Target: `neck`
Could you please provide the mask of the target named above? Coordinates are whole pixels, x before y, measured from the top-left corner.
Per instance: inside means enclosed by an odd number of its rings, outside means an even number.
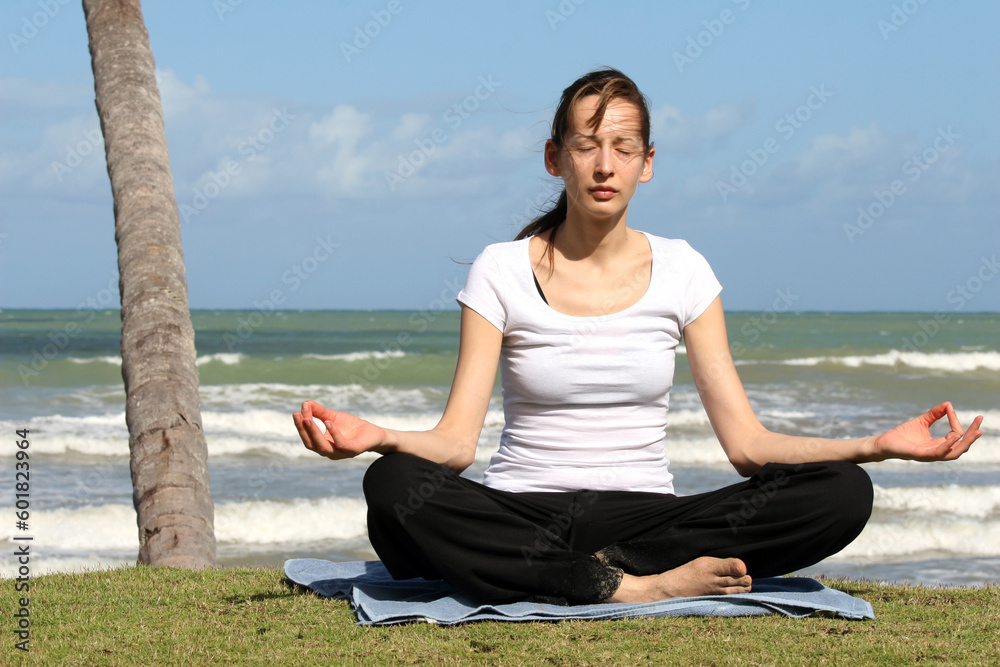
[[[628,231],[624,210],[619,217],[604,219],[583,218],[570,212],[558,231],[555,240],[555,247],[562,256],[572,261],[587,258],[596,262],[610,261],[624,251],[628,243]]]

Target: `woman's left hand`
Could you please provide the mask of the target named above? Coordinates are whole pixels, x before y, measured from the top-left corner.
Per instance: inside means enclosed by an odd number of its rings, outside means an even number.
[[[890,458],[923,461],[938,461],[953,460],[964,454],[982,433],[979,429],[983,416],[977,416],[968,430],[963,430],[951,402],[944,402],[920,416],[875,437],[874,450],[879,460]],[[947,415],[951,431],[944,436],[935,439],[928,430],[932,424]]]

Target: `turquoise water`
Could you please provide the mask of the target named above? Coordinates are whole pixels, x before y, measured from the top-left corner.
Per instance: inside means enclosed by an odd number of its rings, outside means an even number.
[[[968,455],[947,465],[892,462],[866,466],[877,486],[875,515],[863,535],[840,555],[816,567],[818,572],[924,582],[978,583],[1000,577],[1000,314],[960,313],[786,313],[766,312],[727,314],[730,343],[742,380],[763,424],[774,430],[799,435],[850,437],[881,431],[950,399],[967,425],[975,414],[986,414],[985,435]],[[302,448],[289,417],[304,399],[313,399],[393,428],[428,429],[439,419],[454,370],[458,340],[457,311],[335,311],[277,312],[197,311],[192,314],[201,382],[202,416],[208,442],[220,559],[223,564],[278,563],[285,557],[307,555],[340,558],[373,557],[366,536],[360,479],[370,457],[333,463]],[[32,459],[32,518],[39,564],[54,571],[130,562],[136,551],[119,349],[120,323],[117,311],[0,310],[0,428],[30,428]],[[679,493],[692,493],[736,481],[702,409],[681,350],[665,444]],[[497,386],[470,477],[480,476],[495,447],[504,420]],[[13,448],[0,449],[0,464],[13,471]],[[0,538],[13,536],[13,528],[0,521]],[[10,499],[3,499],[0,512],[13,512]],[[9,571],[12,564],[0,561],[0,573]]]

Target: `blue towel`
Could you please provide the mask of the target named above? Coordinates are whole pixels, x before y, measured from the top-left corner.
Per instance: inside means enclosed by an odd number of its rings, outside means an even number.
[[[527,602],[484,604],[456,591],[444,582],[419,579],[393,580],[380,561],[333,562],[317,559],[290,559],[285,562],[285,573],[288,579],[327,597],[349,599],[357,615],[359,625],[384,625],[421,621],[445,625],[484,620],[507,621],[531,621],[577,619],[612,619],[663,616],[748,616],[780,613],[793,617],[805,617],[820,611],[855,620],[874,617],[872,606],[866,601],[829,588],[810,578],[768,578],[755,580],[751,593],[677,598],[649,603],[608,603],[566,606]]]

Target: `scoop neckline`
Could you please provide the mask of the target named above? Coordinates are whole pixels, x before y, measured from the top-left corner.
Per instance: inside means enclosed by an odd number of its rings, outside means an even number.
[[[567,314],[557,310],[544,300],[538,290],[534,288],[534,274],[531,261],[530,246],[531,237],[525,238],[524,250],[526,265],[530,276],[531,290],[535,304],[543,309],[561,318],[573,321],[604,321],[624,316],[639,308],[649,298],[657,271],[657,254],[653,246],[653,241],[649,233],[641,230],[635,230],[644,235],[650,248],[651,256],[650,279],[645,291],[639,299],[629,306],[622,310],[607,314],[580,316]]]

